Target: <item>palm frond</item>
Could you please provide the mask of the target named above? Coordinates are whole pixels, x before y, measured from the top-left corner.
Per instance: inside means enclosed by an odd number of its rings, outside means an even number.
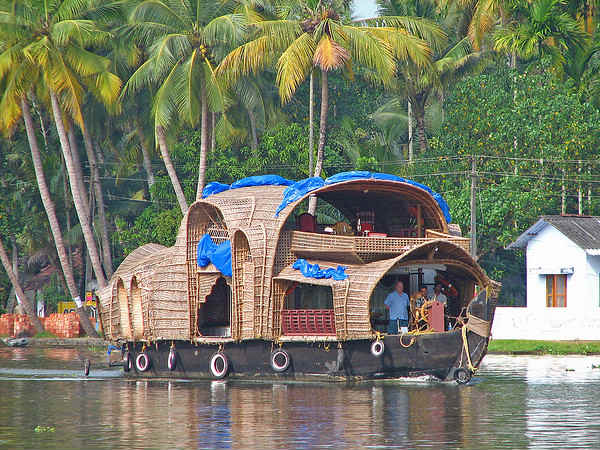
[[[436,23],[428,19],[418,17],[402,16],[386,16],[375,19],[370,19],[365,22],[372,27],[398,28],[407,32],[423,40],[427,41],[434,50],[440,50],[446,41],[447,36],[443,29]]]
[[[287,103],[299,85],[306,77],[313,66],[313,57],[317,46],[311,35],[307,33],[303,33],[284,51],[278,60],[277,65],[277,76],[276,80],[279,90],[282,103]]]
[[[344,66],[350,57],[350,53],[342,46],[326,35],[323,35],[314,52],[313,61],[315,66],[316,66],[327,72],[338,69]]]

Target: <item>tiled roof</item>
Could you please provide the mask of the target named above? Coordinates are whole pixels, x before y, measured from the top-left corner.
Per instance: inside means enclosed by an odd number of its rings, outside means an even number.
[[[544,227],[549,224],[554,227],[589,254],[596,254],[600,255],[600,217],[594,216],[560,215],[549,215],[545,216],[541,216],[537,222],[520,236],[515,242],[508,246],[508,248],[515,248],[524,247],[532,236],[535,236]]]

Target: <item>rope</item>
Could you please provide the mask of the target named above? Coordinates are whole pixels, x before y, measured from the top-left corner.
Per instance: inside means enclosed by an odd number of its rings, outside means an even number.
[[[466,328],[482,337],[486,338],[490,336],[490,329],[491,327],[489,322],[473,315],[467,312],[467,316],[468,322],[467,320]]]
[[[469,370],[473,373],[475,373],[477,369],[477,368],[473,366],[471,359],[469,350],[468,346],[467,331],[467,327],[463,327],[462,330],[463,347],[465,351],[467,358],[467,366]]]
[[[415,342],[416,341],[416,337],[417,336],[413,335],[408,345],[405,345],[403,342],[403,338],[404,334],[401,334],[400,336],[400,340],[399,340],[402,347],[407,348],[411,347]]]

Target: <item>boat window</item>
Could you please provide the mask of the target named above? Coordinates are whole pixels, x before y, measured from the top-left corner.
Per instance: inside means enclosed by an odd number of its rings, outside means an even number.
[[[332,288],[325,286],[306,284],[299,284],[286,296],[285,303],[285,309],[333,309],[333,299]]]
[[[305,284],[299,284],[291,287],[285,298],[284,304],[284,308],[281,312],[281,318],[282,334],[288,336],[323,336],[336,334],[335,321],[335,317],[333,307],[333,296],[331,286],[325,286]]]

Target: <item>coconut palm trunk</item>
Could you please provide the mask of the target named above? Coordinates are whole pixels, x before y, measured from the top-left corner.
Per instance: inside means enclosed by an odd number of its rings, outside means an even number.
[[[201,89],[201,142],[200,157],[198,181],[196,196],[196,200],[200,200],[202,197],[202,192],[204,187],[206,174],[206,165],[208,141],[209,138],[208,133],[208,105],[206,87],[203,85]]]
[[[426,134],[425,113],[425,108],[426,96],[422,94],[418,94],[415,99],[411,102],[413,109],[416,125],[416,132],[419,143],[419,149],[421,154],[424,154],[426,151],[428,146]]]
[[[408,158],[411,163],[414,157],[413,146],[413,117],[411,101],[408,99],[407,105],[408,127]]]
[[[90,167],[91,183],[92,183],[96,199],[96,203],[98,208],[98,217],[100,224],[100,237],[102,244],[102,258],[104,270],[108,279],[113,275],[111,248],[108,233],[108,229],[104,199],[95,152],[94,151],[92,140],[87,127],[83,125],[82,132],[86,153]]]
[[[18,264],[18,250],[15,237],[11,235],[12,254],[11,252],[12,264],[12,268],[17,280],[19,279]],[[12,286],[9,296],[6,309],[8,313],[12,313],[16,302],[16,290]]]
[[[12,268],[11,262],[0,238],[0,258],[3,266],[15,290],[17,296],[23,306],[33,325],[37,333],[40,333],[44,331],[43,325],[37,316],[35,307],[32,303],[26,296]]]
[[[321,70],[321,98],[320,121],[319,138],[314,176],[321,176],[324,158],[324,149],[326,140],[328,105],[328,74],[326,70]],[[311,196],[309,202],[309,207],[308,212],[313,215],[316,213],[317,200],[316,196]]]
[[[64,277],[69,293],[78,306],[77,310],[82,325],[87,335],[93,337],[98,337],[98,335],[93,327],[83,306],[79,306],[81,304],[74,276],[72,265],[67,253],[56,212],[55,204],[52,200],[43,169],[42,159],[35,134],[32,115],[27,101],[23,97],[21,104],[26,131],[31,152],[34,169],[43,206],[46,212]]]
[[[169,154],[168,149],[165,132],[162,126],[158,125],[156,128],[156,133],[160,152],[168,174],[174,189],[182,214],[186,214],[188,207],[187,202],[176,172]]]
[[[314,70],[311,70],[310,76],[309,91],[309,146],[308,150],[309,154],[309,164],[308,171],[309,177],[313,177],[314,153]]]
[[[211,114],[211,134],[210,132],[211,138],[211,152],[214,152],[216,148],[216,138],[215,129],[216,125],[217,115],[214,111]]]
[[[97,246],[94,237],[88,214],[86,214],[84,201],[82,197],[86,194],[78,188],[83,182],[77,180],[77,174],[71,154],[68,140],[62,116],[62,111],[56,93],[51,90],[50,95],[54,119],[67,168],[73,201],[79,220],[82,230],[86,246],[88,250],[96,279],[100,288],[106,287],[107,282],[102,267]]]
[[[252,108],[248,109],[248,114],[251,130],[251,149],[253,150],[257,150],[258,146],[257,126],[256,125],[256,117]]]
[[[84,179],[80,157],[73,124],[69,118],[65,118],[64,122],[68,127],[67,134],[70,152],[75,172],[77,176],[75,180],[77,183],[81,192],[85,192],[86,188],[83,181]],[[84,208],[87,213],[89,222],[93,224],[93,212],[90,206],[90,200],[87,195],[82,197]]]
[[[141,127],[138,122],[137,124],[136,122],[135,127],[136,134],[140,143],[141,152],[142,152],[143,165],[147,175],[147,181],[150,192],[150,195],[152,199],[152,186],[154,185],[155,181],[150,155],[150,153],[146,144]]]

